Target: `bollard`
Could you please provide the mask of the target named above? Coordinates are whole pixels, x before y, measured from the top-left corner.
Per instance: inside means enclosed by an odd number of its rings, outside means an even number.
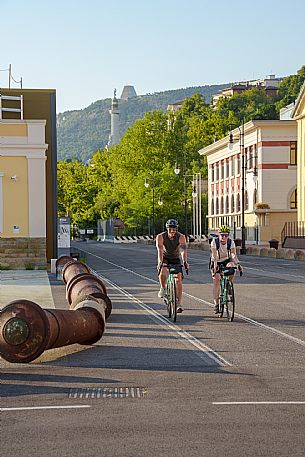
[[[76,343],[84,345],[90,345],[95,343],[102,337],[105,326],[104,308],[92,298],[79,302],[76,309],[72,311],[71,310],[43,309],[37,304],[28,300],[15,300],[2,309],[0,313],[0,354],[4,360],[14,363],[27,363],[32,361],[39,357],[45,350],[70,345]]]
[[[62,269],[62,278],[65,283],[65,284],[69,283],[72,278],[82,273],[90,273],[90,269],[87,265],[83,263],[78,261],[72,260],[72,261],[65,263]]]

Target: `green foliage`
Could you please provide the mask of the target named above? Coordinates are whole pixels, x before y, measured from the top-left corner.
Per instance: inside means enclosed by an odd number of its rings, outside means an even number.
[[[291,75],[283,79],[283,80],[280,84],[280,88],[278,92],[277,99],[276,107],[277,111],[293,102],[297,97],[300,91],[301,87],[305,80],[305,66],[303,66],[298,70],[296,75]]]
[[[93,152],[99,149],[103,150],[107,143],[109,138],[110,128],[110,119],[109,110],[111,107],[111,98],[97,101],[82,110],[68,111],[57,115],[58,160],[73,159],[77,159],[84,162],[91,158]],[[137,119],[141,119],[146,112],[157,110],[166,111],[168,105],[184,99],[196,93],[204,95],[205,99],[210,101],[213,95],[222,89],[228,86],[228,84],[221,85],[200,86],[143,95],[126,100],[120,100],[120,123],[121,137],[131,127]]]
[[[164,110],[170,101],[168,96],[161,110],[152,110],[140,118],[141,112],[139,102],[144,97],[136,97],[123,103],[132,107],[131,112],[125,111],[125,126],[129,125],[119,144],[107,149],[99,149],[95,152],[87,165],[75,160],[70,163],[64,161],[58,163],[58,187],[59,215],[71,214],[72,222],[80,226],[91,225],[99,218],[121,218],[129,230],[147,226],[147,220],[151,217],[153,204],[156,224],[161,229],[168,217],[173,217],[179,220],[181,229],[186,229],[183,225],[186,199],[186,211],[190,221],[192,200],[192,174],[200,172],[203,178],[207,178],[207,169],[206,158],[199,155],[199,150],[228,134],[230,129],[253,119],[277,119],[280,105],[296,96],[305,78],[305,66],[297,74],[284,79],[277,98],[267,96],[263,89],[254,88],[232,97],[219,99],[216,109],[209,105],[202,94],[191,94],[183,103],[180,111],[173,113]],[[203,221],[207,210],[207,193],[202,198]],[[159,103],[158,94],[150,95],[150,103]],[[180,172],[177,176],[174,171],[177,162]],[[90,106],[94,118],[94,105]],[[145,179],[150,186],[144,187]],[[158,204],[160,197],[163,204]]]

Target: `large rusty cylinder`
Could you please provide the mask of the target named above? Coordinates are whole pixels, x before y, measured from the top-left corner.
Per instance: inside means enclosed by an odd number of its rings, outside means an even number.
[[[66,263],[70,262],[75,260],[70,256],[64,255],[60,257],[56,260],[55,266],[56,264],[56,269],[58,269],[62,270]]]
[[[16,300],[8,304],[0,313],[0,354],[4,360],[14,363],[27,363],[32,361],[39,357],[44,351],[44,350],[78,343],[84,345],[90,345],[95,343],[102,337],[105,327],[105,320],[103,312],[99,312],[99,305],[93,298],[86,301],[86,306],[79,304],[78,310],[58,310],[54,309],[50,310],[43,309],[35,303],[28,300]]]
[[[112,311],[112,303],[109,297],[105,294],[101,292],[93,292],[92,294],[86,295],[82,295],[78,297],[71,303],[70,308],[71,309],[78,309],[78,307],[79,303],[88,300],[92,300],[96,301],[101,308],[97,308],[103,310],[105,317],[106,321],[110,315]]]
[[[105,286],[101,279],[94,275],[90,273],[84,273],[78,275],[70,280],[66,287],[66,297],[69,305],[79,298],[83,296],[90,295],[96,292],[101,292],[107,296],[107,291]]]
[[[56,275],[58,279],[62,279],[62,271],[66,264],[71,262],[75,260],[70,256],[64,255],[57,259],[55,264],[56,268]]]
[[[90,273],[90,269],[87,265],[83,263],[78,261],[73,260],[69,262],[68,262],[63,266],[62,271],[62,277],[65,284],[69,283],[71,279],[82,273]]]

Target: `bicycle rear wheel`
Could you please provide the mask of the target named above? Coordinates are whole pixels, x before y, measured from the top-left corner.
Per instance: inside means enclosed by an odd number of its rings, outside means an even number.
[[[225,306],[226,310],[226,314],[228,321],[232,322],[234,318],[235,307],[235,303],[234,290],[233,284],[230,280],[227,285],[226,296],[226,304]]]
[[[177,301],[176,284],[174,278],[173,281],[171,283],[171,304],[173,321],[176,322],[177,316]]]

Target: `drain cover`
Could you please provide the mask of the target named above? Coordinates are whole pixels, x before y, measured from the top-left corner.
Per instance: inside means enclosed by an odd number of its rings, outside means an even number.
[[[69,398],[75,399],[78,398],[89,399],[112,398],[142,398],[147,392],[147,390],[141,387],[104,387],[102,388],[82,388],[70,389],[69,394]]]

